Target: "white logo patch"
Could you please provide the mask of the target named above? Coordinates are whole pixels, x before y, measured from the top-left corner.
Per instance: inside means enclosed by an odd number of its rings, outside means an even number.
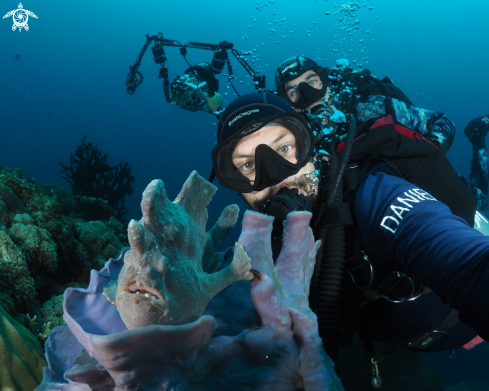
[[[298,64],[297,62],[294,63],[288,66],[284,69],[281,71],[282,75],[286,73],[290,68],[293,68],[299,65]]]
[[[400,196],[396,198],[397,203],[390,205],[388,211],[393,212],[383,218],[381,223],[381,227],[393,233],[395,233],[405,214],[409,212],[413,207],[416,204],[426,200],[433,201],[438,201],[428,193],[418,188],[415,188],[405,192]]]

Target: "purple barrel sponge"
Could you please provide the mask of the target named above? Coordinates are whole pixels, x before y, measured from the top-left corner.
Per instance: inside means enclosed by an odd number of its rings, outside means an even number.
[[[173,325],[154,324],[128,330],[117,308],[103,294],[113,298],[115,289],[109,286],[110,281],[121,280],[122,257],[127,258],[129,251],[116,260],[110,259],[99,273],[92,271],[90,287],[86,289],[68,289],[65,295],[64,318],[68,326],[55,327],[46,345],[46,355],[49,366],[44,372],[44,380],[37,390],[131,390],[226,391],[231,390],[296,391],[302,388],[306,390],[339,391],[344,389],[334,370],[334,365],[324,351],[318,332],[317,318],[308,305],[309,286],[314,267],[315,258],[320,242],[315,242],[309,224],[311,214],[307,212],[291,212],[285,223],[282,249],[275,266],[272,259],[271,236],[273,218],[259,213],[247,211],[244,216],[242,233],[235,249],[234,263],[238,252],[248,255],[251,259],[253,281],[233,283],[208,304],[214,314],[224,311],[216,311],[214,302],[229,309],[230,319],[224,319],[228,325],[237,320],[236,311],[247,312],[253,305],[261,320],[261,325],[249,328],[244,326],[238,335],[213,336],[216,326],[223,320],[205,314],[185,324]],[[156,253],[155,248],[177,246],[167,235],[165,244],[153,238],[158,230],[150,222],[157,209],[145,207],[143,199],[143,218],[140,223],[145,231],[143,241],[140,227],[133,223],[139,242],[144,244],[145,255],[138,258],[140,262],[153,263],[146,258],[153,256],[163,262],[167,252]],[[192,265],[187,258],[196,251],[211,260],[214,245],[221,237],[219,222],[206,236],[195,236],[191,238],[200,244],[200,250],[195,250],[196,243],[189,243],[187,252],[173,249],[186,265]],[[162,199],[156,184],[146,199]],[[172,282],[183,286],[174,289],[177,293],[193,282],[185,280]],[[244,296],[243,283],[249,285],[249,295]],[[192,197],[201,197],[202,193],[193,193]],[[132,250],[142,255],[141,249]],[[190,237],[180,236],[186,242]]]

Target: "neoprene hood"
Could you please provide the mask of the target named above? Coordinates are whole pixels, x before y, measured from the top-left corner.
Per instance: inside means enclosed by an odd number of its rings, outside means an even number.
[[[327,88],[329,81],[327,72],[313,60],[303,56],[297,56],[286,59],[277,69],[275,75],[275,83],[278,95],[294,107],[299,109],[303,109],[321,98],[326,94]],[[320,78],[324,86],[319,90],[309,86],[307,83],[301,82],[297,88],[299,92],[299,98],[297,102],[292,102],[286,93],[285,88],[286,83],[300,76],[309,70],[313,70]]]

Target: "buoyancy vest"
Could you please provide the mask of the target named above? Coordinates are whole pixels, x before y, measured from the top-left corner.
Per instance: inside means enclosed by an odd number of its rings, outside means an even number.
[[[369,69],[356,70],[348,69],[339,73],[336,69],[329,70],[331,82],[330,85],[331,95],[335,97],[333,104],[346,113],[353,113],[356,106],[360,101],[371,95],[381,95],[390,98],[396,99],[414,107],[413,103],[399,87],[395,86],[389,77],[385,77],[381,80],[374,76]]]
[[[368,171],[374,166],[380,163],[386,163],[406,179],[444,203],[451,209],[452,213],[465,219],[469,225],[473,226],[476,207],[476,199],[454,170],[443,152],[436,146],[419,134],[396,123],[390,115],[379,119],[366,131],[359,129],[350,151],[347,169],[343,178],[341,190],[334,201],[326,205],[324,195],[315,210],[311,226],[316,238],[323,241],[316,260],[316,266],[311,288],[310,303],[318,318],[320,334],[326,346],[349,346],[357,325],[359,309],[365,302],[369,292],[371,296],[394,274],[393,263],[375,259],[371,254],[366,254],[356,230],[353,204],[355,192]],[[374,267],[380,270],[378,281],[354,281],[348,276],[347,263],[352,263],[353,267],[364,268]],[[344,142],[337,145],[331,156],[330,171],[335,172],[335,164],[346,151]],[[331,175],[325,174],[322,181],[320,193],[327,194],[331,183]],[[457,321],[453,313],[448,315],[443,326],[448,327]],[[432,337],[420,336],[419,346]],[[424,288],[416,285],[417,293],[421,293]],[[404,295],[402,288],[397,294]],[[379,297],[370,297],[373,301]]]

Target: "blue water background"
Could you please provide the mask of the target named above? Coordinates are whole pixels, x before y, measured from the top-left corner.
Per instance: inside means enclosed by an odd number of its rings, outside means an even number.
[[[189,173],[195,169],[206,178],[211,170],[210,152],[215,143],[216,121],[210,114],[189,112],[177,109],[165,102],[157,67],[149,50],[140,67],[145,80],[132,97],[125,92],[125,78],[145,42],[145,34],[153,35],[160,31],[169,39],[214,43],[228,40],[241,52],[256,49],[257,61],[253,67],[267,76],[267,88],[274,88],[273,77],[277,65],[287,57],[302,54],[317,60],[321,65],[333,67],[335,59],[344,58],[361,63],[381,78],[387,75],[420,107],[443,112],[453,120],[458,132],[448,156],[458,172],[467,176],[472,148],[463,134],[463,128],[473,117],[489,114],[489,77],[488,30],[489,2],[485,0],[454,1],[450,0],[365,0],[357,2],[361,7],[356,16],[362,27],[350,37],[346,32],[342,14],[334,16],[340,4],[350,2],[315,0],[262,2],[248,1],[112,1],[96,2],[91,0],[71,2],[33,0],[23,3],[24,8],[34,12],[40,19],[29,18],[30,31],[12,32],[12,17],[0,20],[0,163],[12,168],[21,167],[25,177],[34,177],[38,184],[52,183],[69,186],[59,175],[59,161],[68,163],[70,154],[85,135],[109,155],[111,164],[128,161],[136,178],[134,195],[126,200],[129,211],[128,218],[140,218],[140,195],[151,179],[162,178],[171,200],[176,196]],[[457,352],[457,358],[453,363],[446,352],[429,356],[429,360],[442,374],[446,382],[488,380],[489,349],[486,344],[469,352]],[[236,194],[220,187],[209,208],[210,222],[214,222],[224,205],[237,202],[243,210],[245,206]],[[171,81],[188,67],[176,48],[166,48]],[[249,79],[233,58],[239,93],[253,92]],[[211,60],[212,52],[189,49],[188,60],[192,63]],[[226,78],[220,76],[221,90],[228,104],[234,97],[232,90],[226,87]],[[0,0],[0,11],[2,15],[17,7],[17,1]],[[225,245],[232,244],[239,234],[239,226],[231,234]],[[21,54],[21,61],[14,60],[15,54]]]

